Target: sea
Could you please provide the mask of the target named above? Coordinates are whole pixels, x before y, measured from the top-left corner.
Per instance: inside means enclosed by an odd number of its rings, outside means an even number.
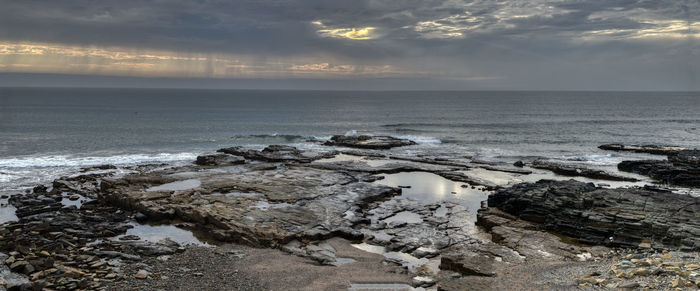
[[[0,193],[20,192],[39,184],[49,183],[54,179],[77,172],[82,167],[107,164],[122,166],[153,163],[183,164],[192,162],[197,156],[224,147],[241,146],[259,149],[271,144],[286,144],[305,149],[330,150],[322,142],[337,134],[389,135],[414,140],[418,145],[392,149],[392,153],[405,155],[468,156],[485,161],[508,162],[541,158],[611,169],[623,159],[656,158],[664,157],[598,150],[598,146],[606,143],[675,145],[700,148],[700,92],[587,92],[481,91],[311,91],[69,88],[0,88]]]

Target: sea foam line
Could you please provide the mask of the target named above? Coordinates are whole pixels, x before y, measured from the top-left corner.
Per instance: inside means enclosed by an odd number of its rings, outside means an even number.
[[[197,153],[159,153],[157,154],[132,154],[108,156],[85,156],[63,155],[37,156],[18,157],[14,158],[0,159],[0,168],[19,168],[42,167],[67,167],[92,166],[105,164],[124,165],[145,163],[154,162],[171,162],[189,160],[193,160],[197,158]]]

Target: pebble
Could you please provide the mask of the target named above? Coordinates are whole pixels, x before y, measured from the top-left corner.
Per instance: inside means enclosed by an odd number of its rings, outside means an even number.
[[[148,271],[144,270],[139,270],[134,276],[135,278],[140,279],[145,279],[151,274]]]

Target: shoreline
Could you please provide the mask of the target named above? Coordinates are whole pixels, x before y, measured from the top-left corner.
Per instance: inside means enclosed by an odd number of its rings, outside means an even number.
[[[354,284],[404,284],[413,288],[456,290],[468,285],[494,289],[521,284],[527,289],[544,288],[549,280],[556,283],[551,288],[620,288],[636,282],[637,287],[664,286],[689,287],[699,282],[694,268],[698,263],[697,246],[679,253],[665,243],[644,249],[622,249],[613,243],[607,246],[573,245],[568,243],[579,239],[541,231],[537,219],[527,215],[499,212],[481,205],[481,201],[496,191],[515,189],[513,185],[532,185],[524,177],[541,173],[539,169],[485,162],[462,157],[405,157],[379,152],[352,150],[318,152],[306,151],[287,146],[271,146],[259,151],[236,148],[221,149],[220,153],[198,157],[196,164],[173,167],[144,165],[132,168],[136,173],[114,178],[110,173],[91,173],[89,169],[76,177],[55,180],[50,188],[38,186],[30,193],[9,198],[20,220],[0,226],[2,252],[7,254],[4,265],[15,275],[26,274],[26,283],[53,289],[86,289],[140,287],[146,289],[169,288],[184,275],[166,270],[176,262],[187,264],[187,258],[202,256],[222,257],[223,262],[208,269],[184,267],[200,284],[229,269],[227,264],[239,265],[240,281],[233,275],[231,283],[222,278],[213,288],[250,288],[333,289]],[[172,220],[179,229],[194,229],[224,244],[210,247],[182,246],[172,240],[144,241],[138,234],[124,235],[133,224]],[[391,179],[386,176],[405,173],[422,173],[434,175],[429,185],[442,185],[437,198],[421,197],[418,186],[413,176]],[[288,268],[278,269],[282,277],[268,277],[264,271],[252,271],[251,262],[260,267],[276,265],[281,251]],[[294,283],[310,285],[282,286],[283,276],[290,267],[309,271]],[[569,273],[554,280],[546,274],[553,267]],[[328,275],[349,270],[347,279],[331,282]],[[394,141],[400,146],[408,145],[402,140],[378,139],[379,147],[384,148]],[[471,174],[500,172],[492,181]],[[599,191],[615,191],[611,186],[585,184]],[[620,176],[573,170],[615,180]],[[378,247],[375,254],[360,249],[361,244]],[[646,274],[638,268],[651,269],[652,264],[663,272]],[[18,240],[25,240],[29,249],[16,249]],[[366,139],[342,140],[345,146],[354,142],[366,143]],[[625,191],[664,191],[633,188]],[[379,276],[363,280],[368,272]],[[240,253],[225,253],[232,249],[241,249]],[[63,221],[57,226],[46,221]],[[51,236],[58,244],[45,241]]]

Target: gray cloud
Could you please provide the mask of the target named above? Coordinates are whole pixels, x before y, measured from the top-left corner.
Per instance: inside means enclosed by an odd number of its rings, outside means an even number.
[[[456,83],[461,79],[483,79],[482,85],[495,88],[576,89],[614,88],[616,78],[621,89],[648,87],[651,81],[661,89],[696,90],[700,87],[697,72],[700,62],[697,39],[700,34],[700,3],[695,0],[502,1],[482,0],[393,0],[326,1],[318,0],[197,1],[171,0],[136,1],[38,0],[0,0],[0,42],[43,43],[88,46],[132,48],[138,50],[165,50],[180,53],[243,55],[261,64],[288,59],[366,66],[390,65],[403,73],[414,72],[418,76],[429,75]],[[362,40],[350,39],[341,35],[352,31],[357,35],[364,33],[372,36]],[[361,32],[366,26],[374,29]]]

